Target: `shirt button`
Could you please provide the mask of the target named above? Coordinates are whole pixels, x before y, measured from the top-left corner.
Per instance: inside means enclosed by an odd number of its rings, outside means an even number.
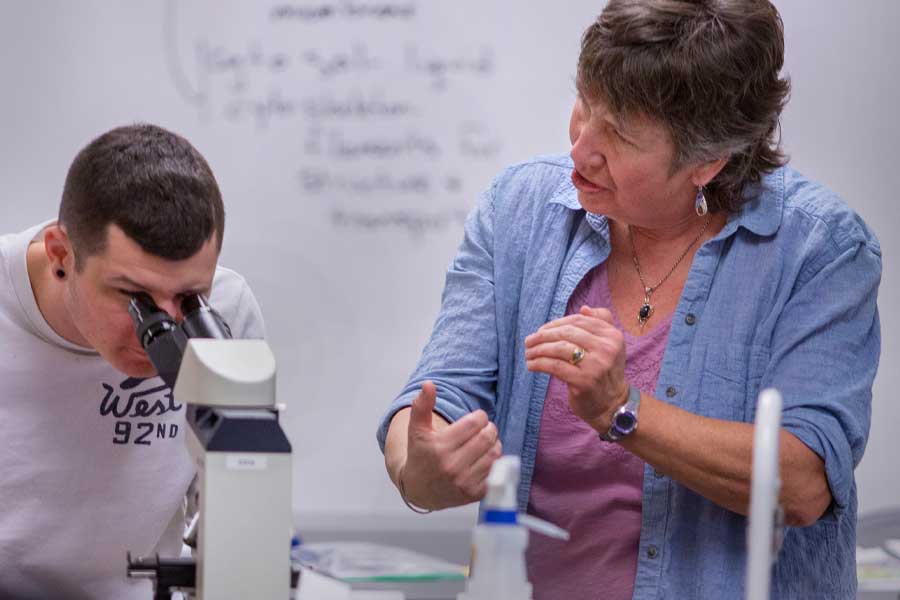
[[[695,324],[696,322],[696,316],[692,313],[688,313],[685,318],[685,323],[690,326]]]
[[[677,389],[673,386],[668,386],[666,390],[666,396],[670,398],[675,396],[677,393]]]
[[[658,554],[658,548],[654,545],[650,545],[647,550],[647,556],[652,559],[656,558]]]

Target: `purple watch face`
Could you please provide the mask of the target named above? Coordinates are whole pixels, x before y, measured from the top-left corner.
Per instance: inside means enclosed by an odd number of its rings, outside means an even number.
[[[620,435],[626,435],[631,433],[634,429],[637,422],[634,413],[630,411],[623,411],[616,415],[613,422],[614,427],[619,434]]]

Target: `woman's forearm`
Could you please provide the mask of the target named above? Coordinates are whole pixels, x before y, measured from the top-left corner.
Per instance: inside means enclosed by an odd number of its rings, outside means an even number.
[[[410,408],[404,408],[396,413],[392,418],[385,441],[384,452],[385,465],[390,478],[395,485],[398,485],[397,477],[402,466],[406,459],[407,451],[407,433],[409,424]]]
[[[734,512],[744,515],[748,514],[751,486],[753,426],[749,424],[725,421],[695,415],[646,395],[642,395],[639,426],[633,434],[621,442],[623,446],[661,472],[712,501]],[[823,461],[794,435],[782,429],[780,444],[780,476],[782,483],[780,498],[789,525],[802,526],[813,524],[825,511],[833,500],[825,474]]]

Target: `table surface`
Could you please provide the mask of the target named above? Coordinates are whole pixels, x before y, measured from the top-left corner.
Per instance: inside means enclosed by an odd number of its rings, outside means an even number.
[[[857,525],[857,547],[879,547],[888,539],[900,539],[900,508],[877,511],[860,516]],[[860,592],[857,600],[900,600],[900,592]]]
[[[441,558],[455,563],[467,564],[470,552],[470,531],[324,531],[310,530],[302,533],[306,542],[339,541],[361,541],[399,546]],[[887,539],[900,539],[900,508],[869,513],[860,517],[857,529],[857,545],[863,547],[879,546]],[[407,600],[455,600],[457,594],[464,590],[464,582],[458,581],[408,584],[403,590]],[[900,600],[900,592],[859,592],[857,600]],[[377,596],[360,596],[358,600],[382,600]],[[398,589],[397,586],[388,587],[375,585],[375,589]]]

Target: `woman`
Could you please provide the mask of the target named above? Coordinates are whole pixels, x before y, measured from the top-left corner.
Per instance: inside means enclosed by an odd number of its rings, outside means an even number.
[[[779,14],[767,0],[612,0],[584,35],[577,71],[578,95],[570,121],[571,157],[541,157],[508,169],[497,178],[467,222],[464,241],[448,274],[442,308],[431,338],[410,381],[389,409],[379,433],[389,474],[410,506],[433,510],[481,499],[489,467],[502,450],[522,456],[521,508],[570,530],[573,539],[565,544],[533,535],[527,559],[535,598],[735,598],[743,595],[754,410],[759,389],[776,386],[784,396],[781,442],[782,498],[789,528],[773,575],[773,598],[855,598],[855,469],[868,434],[871,390],[881,347],[876,302],[881,266],[879,243],[862,221],[833,194],[786,167],[774,137],[790,85],[778,76],[783,63],[783,33]]]

